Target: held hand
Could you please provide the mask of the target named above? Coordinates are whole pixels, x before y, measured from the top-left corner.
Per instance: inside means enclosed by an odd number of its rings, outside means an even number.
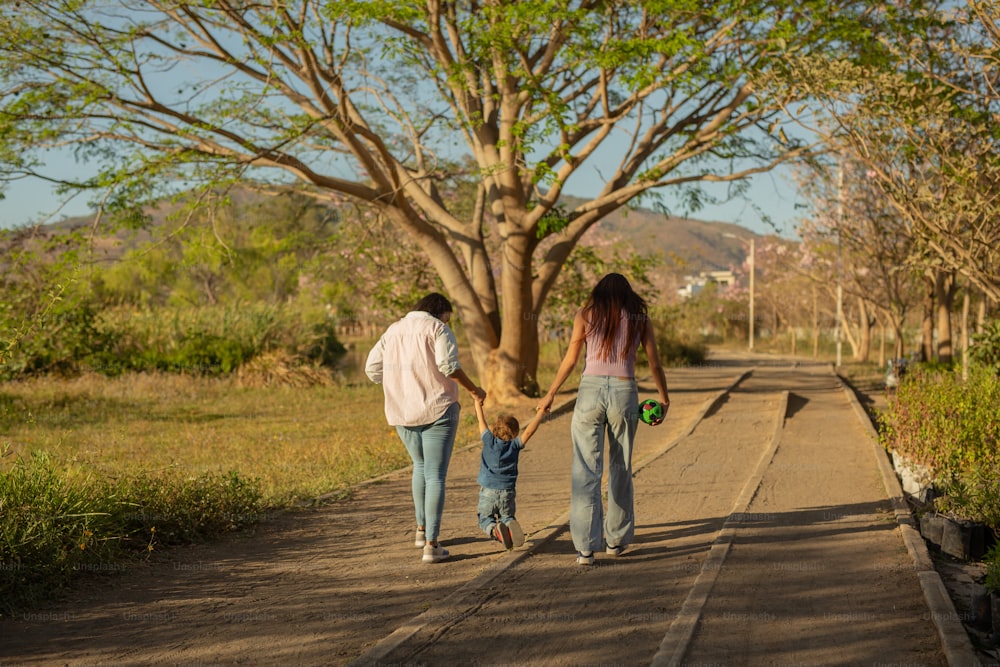
[[[475,386],[473,390],[470,392],[476,401],[481,404],[484,402],[487,395],[485,391],[482,387]]]
[[[670,403],[669,399],[665,400],[660,399],[660,403],[663,409],[662,415],[657,419],[649,423],[651,424],[649,425],[656,426],[660,424],[665,420],[667,413],[669,409]]]
[[[547,413],[551,408],[553,398],[546,394],[539,402],[536,408],[536,411]]]

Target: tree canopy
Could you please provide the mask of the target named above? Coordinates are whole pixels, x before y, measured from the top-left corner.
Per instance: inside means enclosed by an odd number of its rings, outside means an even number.
[[[0,7],[0,91],[0,179],[9,184],[26,175],[52,178],[48,161],[52,150],[69,150],[90,168],[58,181],[67,191],[89,190],[98,214],[141,225],[143,205],[175,191],[202,188],[204,203],[230,183],[254,184],[265,191],[295,189],[328,201],[357,201],[371,207],[419,246],[462,317],[482,384],[501,397],[535,390],[539,316],[564,264],[582,235],[609,213],[671,189],[695,211],[705,196],[694,186],[709,181],[731,182],[736,193],[745,177],[810,153],[811,148],[782,129],[790,113],[810,93],[789,81],[789,58],[820,57],[855,63],[871,62],[885,47],[871,37],[908,10],[901,2],[887,8],[860,0],[775,0],[511,1],[229,0],[211,3],[176,0],[23,0]],[[474,208],[455,194],[459,181],[475,186]],[[567,192],[585,197],[570,209],[562,203]]]
[[[841,153],[841,161],[854,161],[863,166],[860,174],[876,188],[899,222],[895,231],[911,238],[909,263],[919,266],[934,265],[947,272],[956,272],[995,301],[1000,300],[1000,159],[997,149],[1000,132],[1000,32],[995,22],[1000,6],[996,0],[973,0],[964,4],[947,3],[921,20],[921,31],[900,27],[880,36],[890,57],[878,66],[835,59],[797,58],[792,66],[796,79],[813,94],[831,122],[825,132]]]

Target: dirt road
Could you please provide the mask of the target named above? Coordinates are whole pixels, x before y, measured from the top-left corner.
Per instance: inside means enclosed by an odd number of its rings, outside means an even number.
[[[910,551],[869,430],[828,365],[747,359],[718,359],[702,367],[669,371],[673,405],[667,422],[656,428],[641,426],[636,451],[637,543],[621,557],[600,554],[594,567],[576,566],[566,525],[569,496],[569,406],[554,412],[523,453],[518,489],[519,517],[529,536],[524,548],[507,553],[479,533],[476,521],[478,450],[474,445],[457,450],[451,465],[442,539],[454,557],[444,564],[424,565],[414,545],[408,470],[362,486],[352,500],[270,518],[252,536],[186,549],[161,562],[82,588],[69,603],[0,623],[0,665],[224,665],[503,665],[784,665],[975,664],[955,628],[947,600],[928,601],[932,577]]]

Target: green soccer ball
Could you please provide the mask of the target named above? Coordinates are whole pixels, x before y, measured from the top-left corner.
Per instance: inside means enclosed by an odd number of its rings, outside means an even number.
[[[650,425],[661,420],[664,416],[664,410],[662,404],[653,399],[644,399],[639,406],[639,415],[641,420],[645,423]]]

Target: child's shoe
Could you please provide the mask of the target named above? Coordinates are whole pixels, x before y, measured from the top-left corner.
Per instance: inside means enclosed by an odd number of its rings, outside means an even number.
[[[577,554],[576,563],[579,565],[584,565],[589,566],[594,564],[594,557],[593,552],[578,552]]]
[[[499,522],[493,525],[492,531],[491,531],[494,538],[502,544],[507,549],[511,549],[513,545],[511,533],[505,524]]]
[[[523,545],[525,540],[525,536],[523,531],[516,519],[512,519],[504,525],[505,526],[510,535],[512,547],[519,547]]]

